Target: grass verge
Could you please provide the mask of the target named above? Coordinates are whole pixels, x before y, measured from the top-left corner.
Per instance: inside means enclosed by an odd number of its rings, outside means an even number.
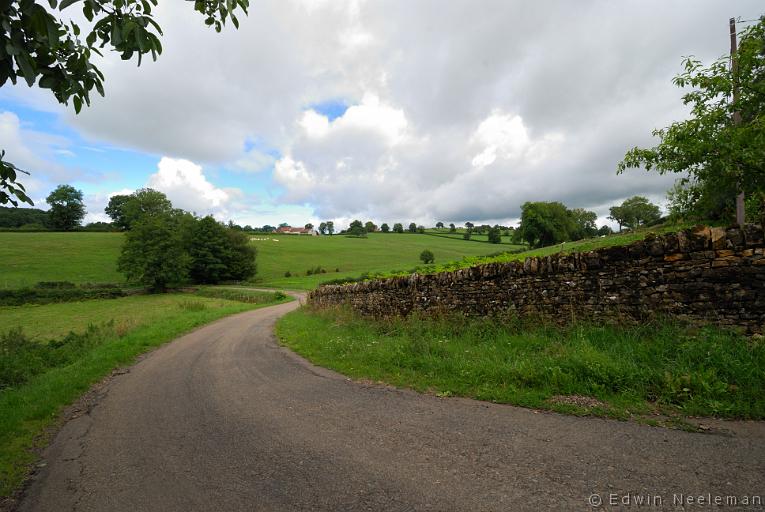
[[[319,311],[303,308],[284,316],[277,325],[277,333],[282,343],[313,362],[358,379],[368,379],[446,396],[456,395],[560,412],[645,420],[659,415],[680,419],[692,416],[765,419],[765,343],[716,328],[690,328],[668,321],[629,327],[586,325],[564,327],[507,320],[451,318],[427,319],[413,317],[376,321],[360,317],[344,309]]]
[[[115,368],[132,363],[136,356],[175,338],[195,328],[225,316],[269,305],[274,303],[253,304],[188,296],[157,296],[162,314],[150,323],[144,323],[124,333],[113,320],[47,343],[36,340],[35,345],[48,345],[37,350],[17,338],[4,338],[0,363],[9,372],[25,365],[12,364],[15,356],[26,358],[30,361],[43,366],[19,376],[12,374],[13,386],[0,390],[0,497],[10,495],[22,482],[36,457],[35,450],[47,442],[43,433],[56,419],[64,407],[73,402]],[[83,302],[91,309],[95,305],[94,319],[104,319],[97,307],[101,302],[107,302],[112,309],[122,301],[128,301],[129,311],[135,306],[145,312],[152,309],[149,298],[134,298]],[[59,307],[75,307],[77,303],[33,307],[32,315],[46,308]]]

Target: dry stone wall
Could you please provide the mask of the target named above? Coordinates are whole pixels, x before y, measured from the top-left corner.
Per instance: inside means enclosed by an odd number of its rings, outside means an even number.
[[[765,246],[762,226],[748,225],[742,228],[715,228],[701,227],[661,236],[648,235],[645,240],[622,246],[605,248],[590,252],[528,258],[524,261],[487,264],[433,275],[415,275],[344,285],[323,286],[309,293],[308,302],[319,307],[347,304],[362,314],[380,317],[408,314],[412,312],[456,312],[473,316],[510,313],[549,318],[560,322],[587,318],[599,321],[640,321],[659,315],[673,315],[687,320],[708,322],[744,328],[749,332],[762,333],[765,323]]]

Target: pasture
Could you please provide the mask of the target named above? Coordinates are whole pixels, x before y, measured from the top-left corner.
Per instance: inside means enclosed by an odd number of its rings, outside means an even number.
[[[32,286],[39,281],[69,281],[75,283],[121,283],[125,278],[117,271],[116,262],[119,255],[123,237],[122,233],[56,232],[0,232],[0,288],[18,288]]]
[[[419,255],[425,248],[434,252],[436,264],[461,260],[466,257],[485,256],[499,251],[516,250],[523,246],[503,244],[497,245],[448,237],[414,234],[372,233],[366,238],[351,238],[341,235],[315,237],[291,235],[251,235],[252,243],[258,250],[257,261],[258,271],[253,281],[260,286],[297,289],[311,289],[324,281],[340,278],[356,277],[363,273],[403,272],[420,265]],[[122,233],[55,233],[51,232],[29,233],[5,233],[0,233],[0,288],[16,288],[32,286],[39,281],[69,281],[75,283],[124,283],[124,276],[117,271],[116,264],[123,238]],[[316,267],[320,267],[326,272],[309,275]]]
[[[258,270],[256,281],[258,285],[291,289],[312,289],[324,281],[340,278],[356,277],[365,272],[372,273],[398,271],[406,271],[420,265],[419,255],[425,248],[434,252],[436,264],[459,260],[465,257],[483,256],[505,250],[515,249],[522,246],[497,245],[486,243],[470,242],[459,239],[418,234],[370,233],[367,238],[351,238],[341,235],[315,237],[291,235],[274,235],[252,236],[259,239],[252,242],[258,249]],[[316,275],[307,275],[308,270],[319,266],[327,272]],[[285,272],[290,272],[291,277],[285,277]]]

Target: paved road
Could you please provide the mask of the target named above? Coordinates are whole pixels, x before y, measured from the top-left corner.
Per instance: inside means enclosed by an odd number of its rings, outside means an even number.
[[[356,383],[307,363],[276,344],[272,332],[275,319],[297,306],[291,303],[229,317],[191,333],[160,349],[109,383],[90,412],[66,423],[44,456],[47,462],[28,489],[19,509],[26,511],[97,511],[380,510],[588,510],[587,498],[595,491],[608,501],[609,495],[661,496],[664,507],[671,506],[674,493],[748,496],[765,493],[765,438],[761,424],[744,424],[735,436],[689,433],[592,418],[577,418],[461,399],[443,399],[377,386]]]

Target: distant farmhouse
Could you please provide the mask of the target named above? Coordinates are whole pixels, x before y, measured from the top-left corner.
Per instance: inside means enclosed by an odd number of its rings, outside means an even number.
[[[315,230],[308,228],[293,227],[287,226],[282,226],[277,229],[275,233],[281,234],[304,235],[308,235],[315,236],[318,234]]]

